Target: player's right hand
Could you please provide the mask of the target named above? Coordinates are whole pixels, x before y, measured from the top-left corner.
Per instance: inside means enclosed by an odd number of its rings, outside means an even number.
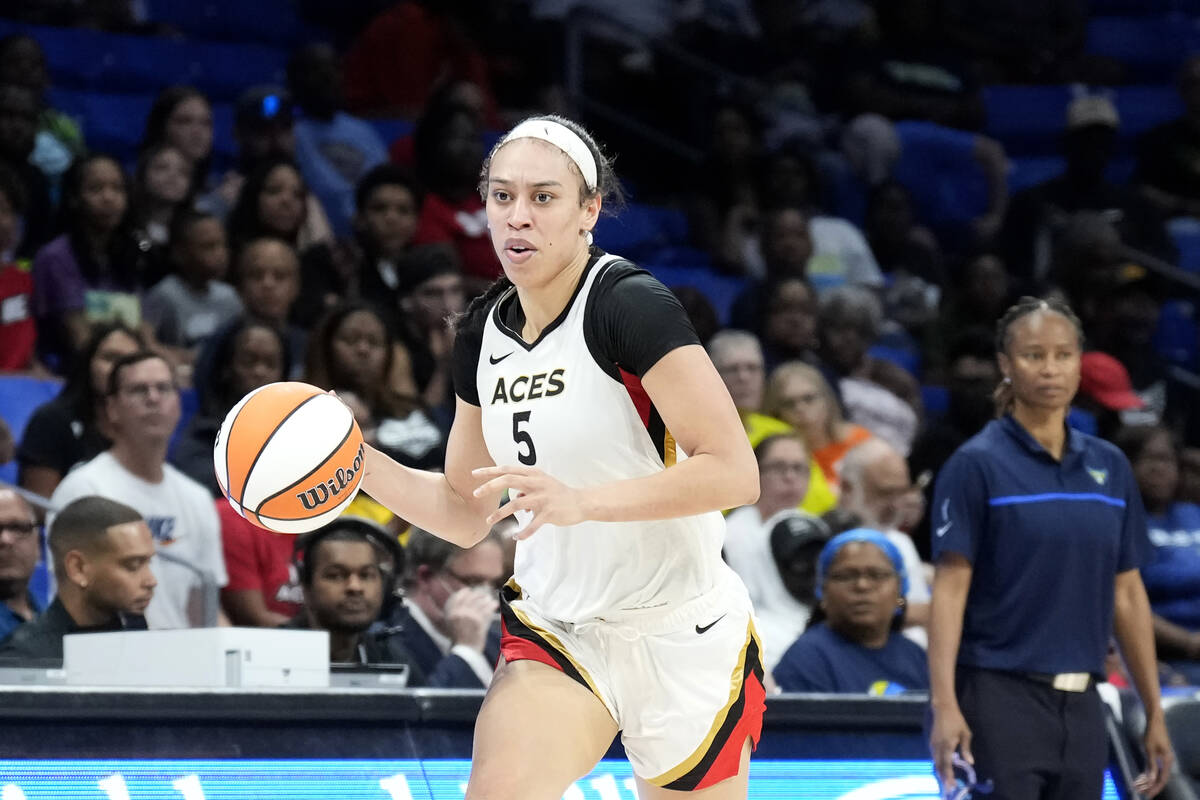
[[[936,774],[941,784],[943,795],[956,786],[952,759],[955,752],[959,752],[968,763],[975,764],[970,750],[971,732],[960,710],[956,707],[950,709],[934,710],[930,746]]]
[[[444,610],[445,619],[450,631],[451,640],[455,644],[462,644],[480,652],[484,651],[488,630],[498,610],[498,597],[497,592],[481,588],[464,587],[454,592],[447,600]]]

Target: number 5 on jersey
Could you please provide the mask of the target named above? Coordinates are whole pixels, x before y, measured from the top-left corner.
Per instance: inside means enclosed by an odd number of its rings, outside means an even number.
[[[527,466],[532,466],[536,464],[536,451],[533,440],[528,431],[521,428],[522,423],[529,423],[531,411],[513,412],[513,438],[518,447],[518,461]],[[526,446],[526,450],[522,453],[520,445]]]

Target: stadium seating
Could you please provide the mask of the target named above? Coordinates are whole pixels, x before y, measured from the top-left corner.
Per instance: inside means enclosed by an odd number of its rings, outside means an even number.
[[[0,416],[8,425],[15,441],[20,442],[30,417],[39,406],[57,396],[61,388],[61,382],[54,380],[45,380],[23,375],[0,374]],[[0,465],[0,482],[17,483],[17,466],[15,462]]]

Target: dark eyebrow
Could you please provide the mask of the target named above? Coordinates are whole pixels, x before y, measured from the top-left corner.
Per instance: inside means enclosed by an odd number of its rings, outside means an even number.
[[[562,187],[561,182],[550,180],[531,183],[530,186],[535,188],[552,187]],[[490,178],[488,183],[506,185],[511,185],[513,181],[502,178]]]

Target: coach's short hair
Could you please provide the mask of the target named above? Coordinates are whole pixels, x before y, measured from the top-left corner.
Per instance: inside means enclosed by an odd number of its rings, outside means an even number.
[[[61,569],[67,553],[73,550],[92,551],[112,526],[142,521],[143,517],[138,511],[122,503],[99,496],[85,496],[72,501],[54,517],[49,534],[49,543],[56,565],[56,570]]]

